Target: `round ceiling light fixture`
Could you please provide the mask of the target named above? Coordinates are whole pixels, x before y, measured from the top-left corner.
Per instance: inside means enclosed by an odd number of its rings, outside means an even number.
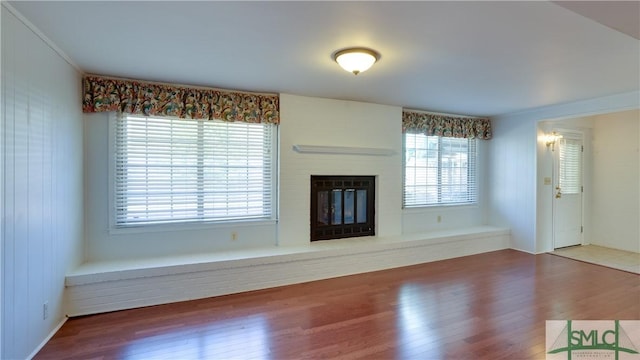
[[[348,48],[336,52],[333,56],[334,59],[343,69],[356,75],[367,70],[380,58],[380,54],[373,50],[365,48]]]

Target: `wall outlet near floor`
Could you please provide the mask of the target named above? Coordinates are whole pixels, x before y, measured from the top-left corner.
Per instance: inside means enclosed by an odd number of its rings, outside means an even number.
[[[49,314],[48,302],[44,302],[43,305],[43,320],[46,320],[48,318]]]
[[[237,232],[233,231],[232,233],[231,231],[231,239],[232,241],[236,241],[237,239]]]
[[[437,218],[437,223],[441,223],[442,219],[441,215],[438,215]]]

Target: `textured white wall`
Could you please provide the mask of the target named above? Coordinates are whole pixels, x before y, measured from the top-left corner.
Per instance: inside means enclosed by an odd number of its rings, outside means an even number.
[[[640,111],[635,110],[594,117],[593,150],[593,185],[594,199],[591,213],[593,233],[591,239],[592,244],[640,253],[640,233],[637,225],[640,221],[640,192],[638,186],[640,182],[639,156]]]
[[[23,359],[28,357],[64,319],[63,306],[64,281],[66,272],[80,264],[82,259],[83,220],[82,175],[82,130],[80,76],[70,65],[4,6],[0,6],[2,13],[2,148],[3,165],[2,210],[3,215],[2,254],[2,359]],[[43,305],[48,302],[48,318],[43,320]]]

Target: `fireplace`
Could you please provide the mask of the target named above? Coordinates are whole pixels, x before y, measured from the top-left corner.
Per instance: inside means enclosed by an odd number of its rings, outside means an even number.
[[[311,241],[324,240],[375,235],[374,213],[375,209],[375,176],[317,176],[311,175],[311,182],[310,237]]]

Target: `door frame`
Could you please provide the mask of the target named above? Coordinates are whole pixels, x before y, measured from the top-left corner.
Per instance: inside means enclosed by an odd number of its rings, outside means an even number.
[[[577,129],[559,128],[555,127],[551,130],[567,138],[576,139],[580,139],[582,148],[580,159],[581,175],[580,173],[582,187],[580,195],[581,199],[580,214],[581,227],[580,240],[580,245],[585,245],[585,228],[584,224],[585,216],[585,199],[584,182],[585,178],[584,174],[585,166],[584,152],[585,146],[585,135],[584,131]],[[552,246],[553,250],[557,249],[556,244],[556,216],[557,208],[555,197],[556,192],[555,188],[558,184],[558,170],[559,168],[558,147],[555,143],[555,149],[552,155],[552,169],[551,173],[552,177],[551,206],[551,224]]]

